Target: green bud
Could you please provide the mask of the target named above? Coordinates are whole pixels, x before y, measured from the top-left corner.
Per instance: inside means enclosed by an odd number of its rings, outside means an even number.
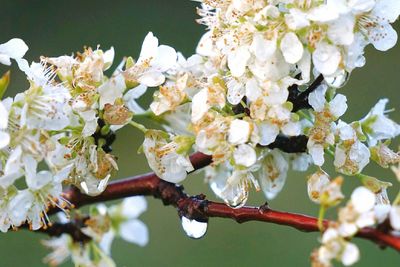
[[[0,99],[2,99],[9,85],[10,79],[10,71],[7,71],[2,77],[0,80]]]
[[[378,193],[387,188],[392,186],[392,184],[388,182],[384,182],[374,177],[369,176],[361,174],[357,175],[357,176],[365,187],[366,187],[374,193]]]
[[[67,137],[63,137],[58,140],[60,144],[65,146],[66,145],[69,143],[70,138]]]
[[[135,64],[135,62],[133,58],[132,57],[128,57],[125,64],[125,69],[128,69],[134,66]]]
[[[187,153],[192,147],[195,142],[195,137],[191,136],[186,136],[180,135],[182,136],[177,136],[174,138],[174,142],[177,143],[178,147],[176,151],[179,154],[187,154]]]

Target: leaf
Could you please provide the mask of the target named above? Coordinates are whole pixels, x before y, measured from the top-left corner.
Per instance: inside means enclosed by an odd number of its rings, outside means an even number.
[[[0,99],[2,99],[9,85],[10,79],[10,71],[7,71],[2,77],[0,80]]]

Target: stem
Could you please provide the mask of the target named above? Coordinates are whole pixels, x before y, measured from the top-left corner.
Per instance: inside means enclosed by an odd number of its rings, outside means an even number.
[[[237,209],[233,209],[222,203],[217,203],[206,200],[204,195],[193,197],[187,195],[181,186],[166,182],[158,178],[154,173],[151,173],[135,177],[110,183],[106,190],[100,195],[95,197],[91,197],[83,194],[77,189],[73,188],[65,192],[64,197],[77,207],[100,202],[115,200],[137,195],[152,196],[161,200],[166,205],[170,205],[176,207],[180,215],[192,219],[200,221],[205,221],[213,217],[232,219],[240,223],[251,221],[259,221],[292,227],[304,232],[316,232],[320,231],[317,218],[299,214],[272,210],[268,206],[252,207],[245,207]],[[389,233],[373,228],[368,227],[360,230],[356,236],[362,238],[370,240],[376,243],[382,247],[391,247],[400,252],[400,237],[393,236]],[[196,153],[191,156],[191,162],[196,170],[203,168],[211,163],[211,157],[200,153]],[[54,214],[60,210],[54,208],[49,210],[48,214]],[[321,224],[325,227],[329,226],[330,221],[323,220]],[[41,231],[51,234],[52,226],[47,229]],[[58,235],[62,233],[57,232]]]
[[[145,126],[141,124],[134,121],[129,122],[130,125],[138,129],[144,133],[146,133],[148,130]]]
[[[326,211],[326,207],[323,205],[321,205],[319,210],[318,223],[318,227],[321,232],[325,231],[324,230],[324,219]]]
[[[394,201],[393,202],[393,206],[397,206],[400,205],[400,190],[396,197]]]
[[[142,113],[135,113],[132,117],[132,118],[137,119],[148,118],[152,118],[154,117],[154,113],[150,110],[146,111]]]

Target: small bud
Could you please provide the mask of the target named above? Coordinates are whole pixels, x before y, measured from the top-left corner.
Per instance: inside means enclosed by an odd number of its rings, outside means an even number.
[[[133,115],[133,113],[129,111],[130,110],[126,107],[122,105],[116,105],[106,104],[104,110],[103,118],[105,122],[111,125],[124,125],[130,121]]]
[[[103,179],[114,172],[114,171],[118,170],[118,165],[117,165],[115,157],[109,154],[106,154],[104,151],[100,150],[97,153],[97,162],[98,166],[95,175],[97,179]]]
[[[195,142],[195,137],[191,136],[187,136],[181,135],[180,136],[176,136],[173,140],[177,145],[177,147],[176,152],[179,154],[187,154],[187,153],[192,147]]]
[[[313,202],[323,205],[321,206],[329,207],[336,206],[344,197],[341,191],[341,186],[343,182],[343,178],[338,176],[335,180],[330,180],[328,175],[324,171],[320,170],[309,177],[308,182],[308,193],[310,198]]]
[[[388,147],[386,143],[380,143],[376,146],[372,147],[370,147],[371,155],[371,159],[375,161],[377,163],[382,167],[384,168],[388,168],[390,166],[388,165],[393,165],[399,163],[400,163],[400,156],[399,152],[395,152]]]
[[[358,176],[364,186],[374,193],[377,194],[385,190],[389,187],[393,185],[392,184],[387,182],[383,182],[374,177],[369,176],[360,174]]]
[[[10,80],[10,71],[7,71],[2,77],[0,80],[0,98],[1,100],[4,95],[8,87]]]

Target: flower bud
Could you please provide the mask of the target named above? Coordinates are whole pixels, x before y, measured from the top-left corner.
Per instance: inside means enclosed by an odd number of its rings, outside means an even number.
[[[395,164],[400,163],[400,156],[399,152],[395,152],[388,147],[386,143],[381,143],[373,147],[370,147],[371,155],[371,159],[378,163],[381,167],[386,168],[388,168],[390,164],[391,165]]]
[[[103,151],[101,150],[97,152],[97,170],[94,176],[98,179],[103,179],[112,173],[113,171],[118,170],[118,168],[115,157],[110,154],[107,154]]]
[[[133,113],[129,111],[130,110],[126,107],[122,105],[116,105],[106,104],[104,108],[104,111],[103,118],[105,122],[111,125],[124,125],[130,121],[133,115]]]
[[[337,205],[344,197],[341,191],[341,186],[343,182],[343,177],[338,177],[333,180],[329,180],[329,176],[324,171],[320,170],[309,177],[308,182],[308,193],[310,198],[313,202],[323,205],[321,206],[331,207]]]

